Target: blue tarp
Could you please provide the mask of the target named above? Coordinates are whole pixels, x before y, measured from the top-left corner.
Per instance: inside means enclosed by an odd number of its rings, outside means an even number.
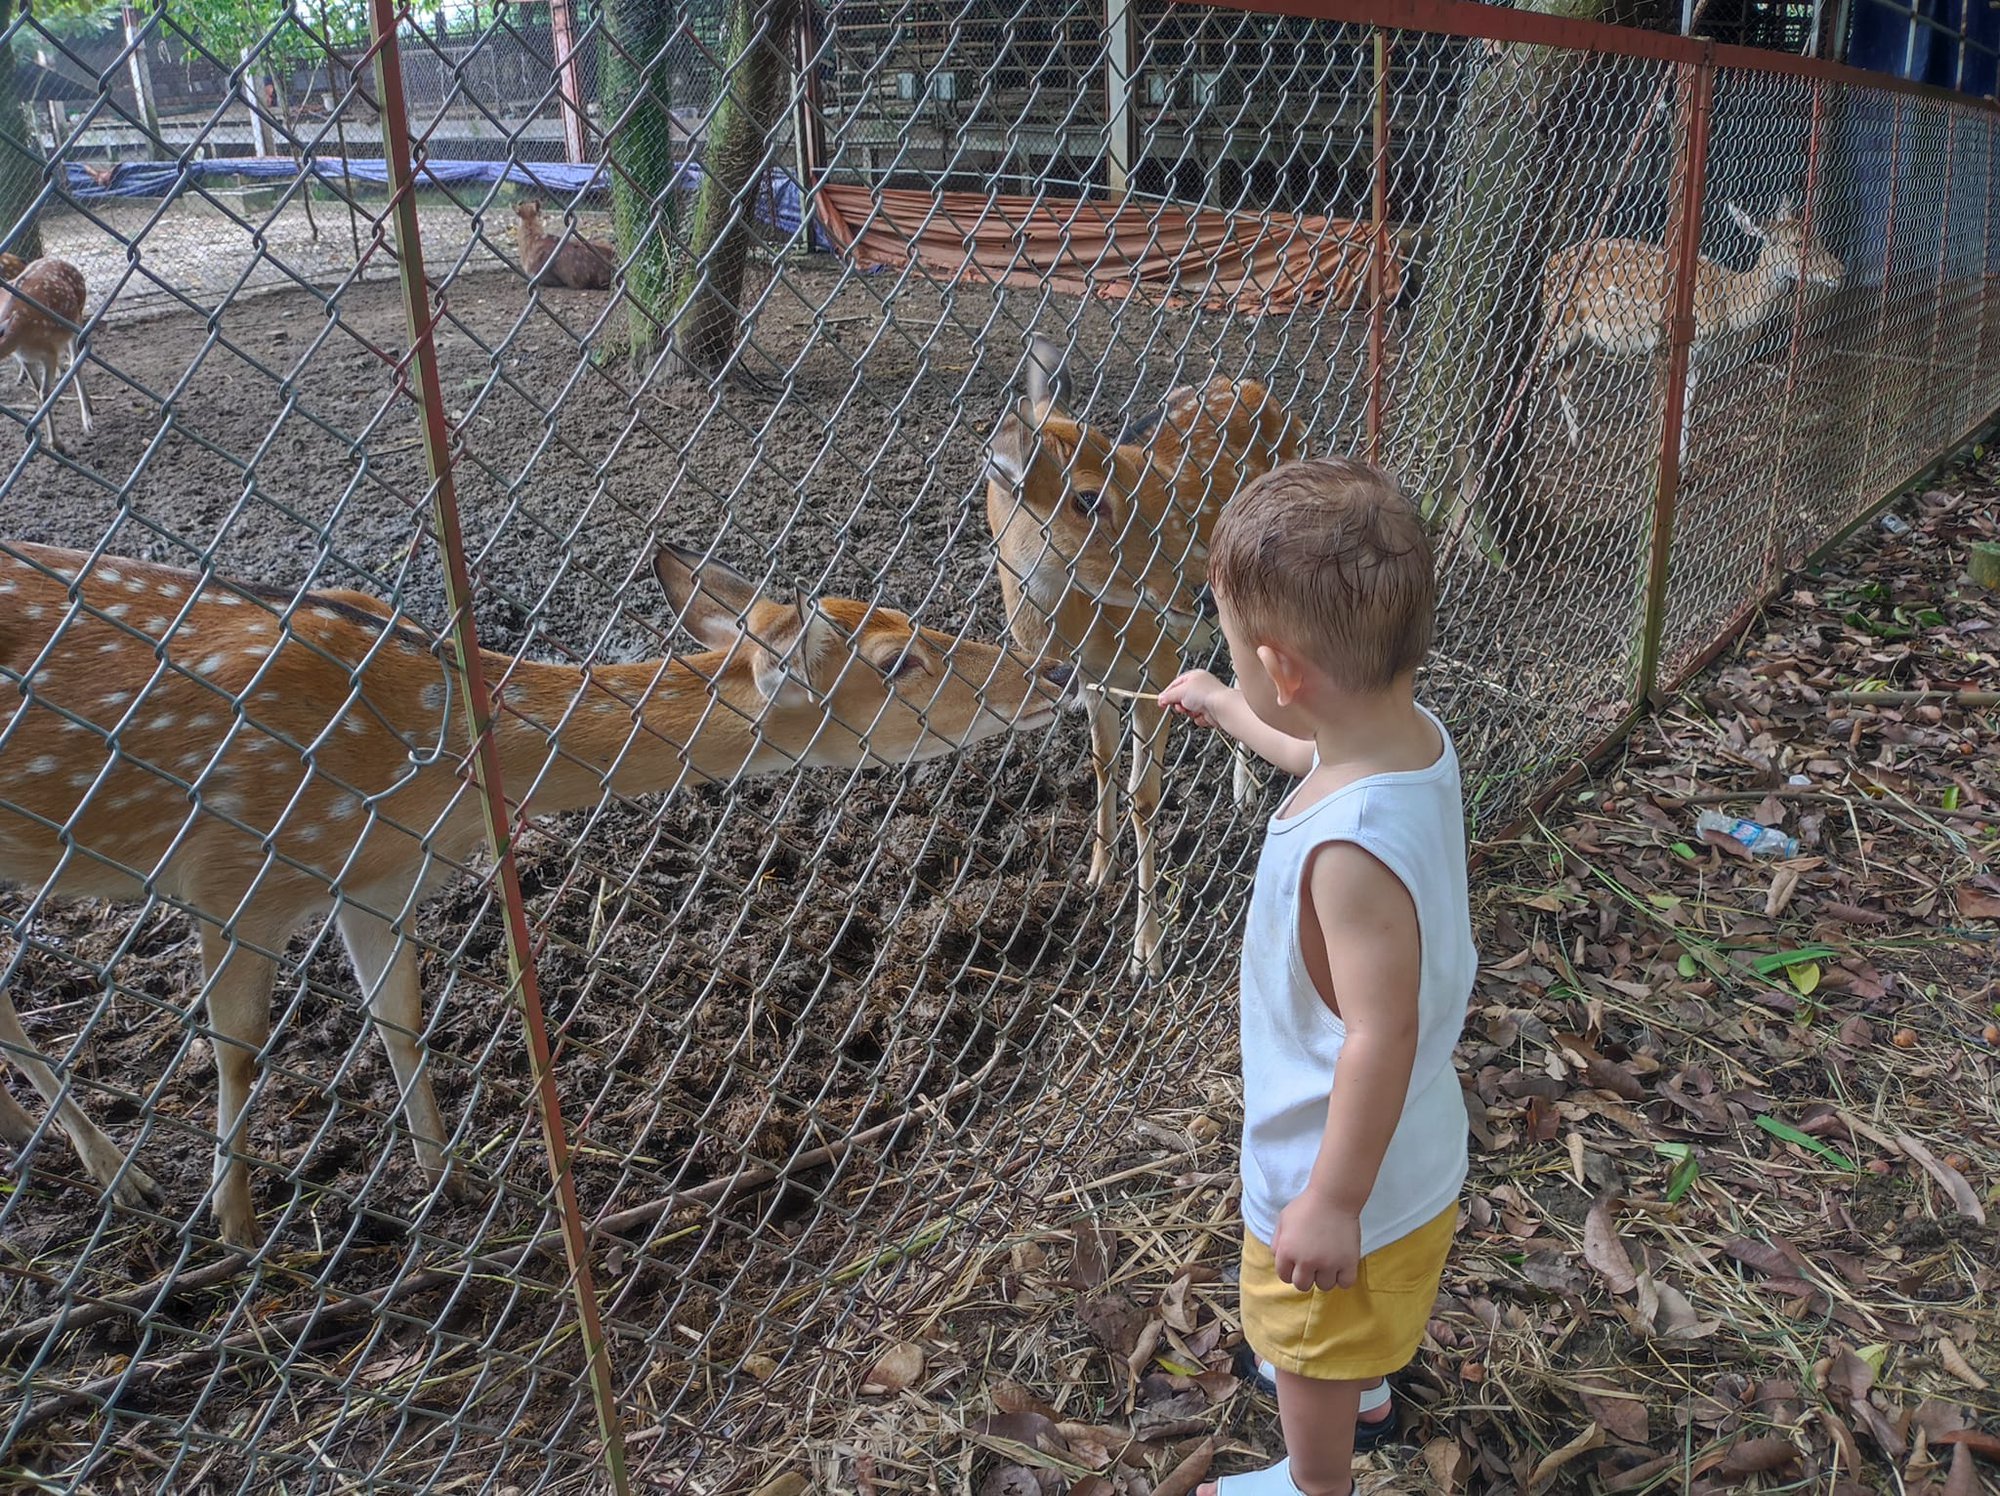
[[[186,183],[289,182],[297,177],[301,165],[288,157],[240,157],[121,163],[110,186],[101,185],[78,164],[67,165],[67,194],[80,201],[110,198],[152,198],[168,196]],[[491,185],[504,182],[555,195],[572,196],[585,190],[606,190],[609,178],[604,164],[428,159],[419,167],[418,184],[454,187]],[[772,168],[755,202],[755,218],[786,235],[798,232],[804,205],[798,183],[784,169]],[[305,167],[321,179],[388,184],[388,163],[380,158],[318,157],[309,158]],[[697,162],[683,162],[676,187],[690,194],[700,186],[703,171]],[[831,249],[815,223],[814,238],[818,248]]]

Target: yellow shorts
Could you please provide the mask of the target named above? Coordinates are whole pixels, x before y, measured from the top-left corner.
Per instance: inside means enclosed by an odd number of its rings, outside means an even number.
[[[1407,1235],[1368,1254],[1360,1262],[1356,1285],[1346,1289],[1300,1291],[1278,1278],[1272,1247],[1244,1233],[1240,1282],[1243,1334],[1257,1353],[1280,1369],[1319,1380],[1369,1381],[1402,1369],[1413,1358],[1428,1325],[1455,1229],[1458,1206],[1454,1205]]]

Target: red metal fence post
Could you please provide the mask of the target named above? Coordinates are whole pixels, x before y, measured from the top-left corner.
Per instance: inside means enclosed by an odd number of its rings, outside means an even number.
[[[398,0],[370,0],[371,31],[400,276],[412,349],[398,381],[419,402],[434,520],[445,569],[444,579],[457,677],[470,732],[469,767],[478,789],[505,914],[511,983],[521,1006],[552,1179],[610,1480],[620,1496],[628,1489],[611,1369],[590,1269],[586,1229],[578,1202],[535,971],[532,944],[513,848],[488,690],[471,607],[472,588],[455,492],[453,464],[417,211],[414,158],[397,41]]]
[[[1680,450],[1684,426],[1688,365],[1694,334],[1693,304],[1698,260],[1715,64],[1705,61],[1679,65],[1676,162],[1668,237],[1668,363],[1643,619],[1633,698],[1636,703],[1651,698],[1658,676],[1664,634],[1671,551],[1680,477]]]
[[[1369,339],[1369,395],[1367,409],[1367,434],[1369,461],[1379,464],[1381,460],[1382,430],[1385,396],[1385,338],[1387,269],[1390,233],[1388,217],[1389,125],[1389,44],[1387,33],[1379,26],[1374,29],[1373,185],[1369,283],[1370,316]]]
[[[1940,361],[1946,289],[1951,250],[1949,240],[1955,184],[1957,111],[1946,105],[1946,148],[1944,158],[1944,177],[1937,245],[1937,273],[1935,281],[1933,315],[1928,346],[1927,367],[1933,381]],[[1948,429],[1958,429],[1965,421],[1954,416],[1948,423]]]

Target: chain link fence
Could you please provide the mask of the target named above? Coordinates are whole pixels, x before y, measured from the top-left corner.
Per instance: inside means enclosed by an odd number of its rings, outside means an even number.
[[[1169,389],[1257,379],[1319,449],[1370,453],[1400,474],[1437,522],[1445,601],[1425,689],[1460,738],[1476,836],[1498,833],[1727,638],[1800,560],[1981,426],[1997,397],[1992,109],[1793,58],[1474,7],[1425,8],[1434,30],[1380,31],[1334,3],[1318,19],[1170,3],[972,5],[744,0],[690,13],[628,0],[421,14],[371,5],[275,9],[235,53],[164,5],[87,44],[15,15],[13,53],[62,53],[69,100],[0,99],[15,181],[7,245],[71,261],[89,289],[76,306],[35,266],[10,272],[4,339],[33,377],[11,396],[0,566],[0,1049],[11,1063],[0,1101],[0,1466],[40,1490],[751,1490],[805,1444],[832,1479],[853,1454],[816,1435],[854,1396],[870,1343],[942,1278],[978,1273],[1118,1163],[1148,1105],[1227,1054],[1235,926],[1272,784],[1233,786],[1229,753],[1190,731],[1157,732],[1148,693],[1214,646],[1160,599],[1160,574],[1197,587],[1202,521],[1228,494],[1175,464]],[[997,434],[1025,385],[1031,332],[1065,354],[1071,412],[1156,475],[1125,495],[1024,446],[1061,501],[1023,516]],[[194,81],[148,126],[131,84],[134,49]],[[552,245],[523,244],[513,204],[532,193]]]

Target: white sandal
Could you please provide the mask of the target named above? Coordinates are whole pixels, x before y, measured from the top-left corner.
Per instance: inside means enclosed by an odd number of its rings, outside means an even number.
[[[1217,1496],[1302,1496],[1290,1475],[1288,1456],[1274,1465],[1261,1470],[1220,1477],[1215,1482]]]
[[[1366,1415],[1388,1405],[1392,1400],[1392,1392],[1386,1376],[1362,1392],[1358,1408],[1359,1414]],[[1276,1369],[1272,1362],[1260,1359],[1256,1366],[1256,1378],[1263,1391],[1276,1394]]]

